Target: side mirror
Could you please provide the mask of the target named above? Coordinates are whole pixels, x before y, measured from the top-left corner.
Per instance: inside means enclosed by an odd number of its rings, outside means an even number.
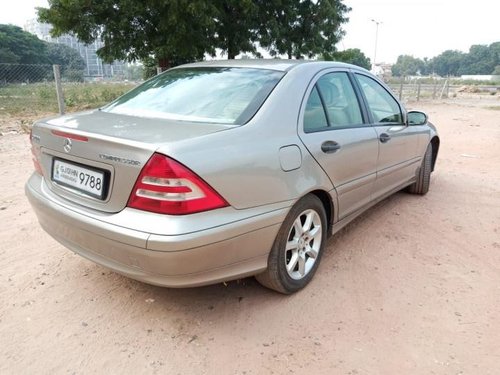
[[[407,115],[407,124],[411,126],[412,125],[422,125],[426,124],[428,120],[428,116],[423,112],[419,111],[409,111]]]

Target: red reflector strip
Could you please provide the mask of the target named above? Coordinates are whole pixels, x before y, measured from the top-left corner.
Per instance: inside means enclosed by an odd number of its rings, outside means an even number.
[[[40,163],[35,158],[34,156],[32,159],[34,167],[35,170],[38,174],[43,175],[43,174]]]
[[[41,175],[43,174],[42,171],[41,166],[36,155],[34,150],[32,146],[31,148],[32,159],[34,166],[34,168],[37,173]]]
[[[85,142],[88,142],[88,138],[84,136],[74,134],[61,131],[57,130],[53,130],[50,132],[54,135],[67,138],[74,140]]]

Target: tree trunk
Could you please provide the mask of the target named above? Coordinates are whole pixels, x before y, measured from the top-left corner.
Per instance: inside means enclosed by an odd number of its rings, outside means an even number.
[[[161,71],[164,71],[170,68],[171,67],[170,62],[168,58],[159,58],[158,61],[158,66],[160,67]]]
[[[235,49],[231,39],[229,37],[227,40],[227,47],[228,59],[235,59],[237,52]]]

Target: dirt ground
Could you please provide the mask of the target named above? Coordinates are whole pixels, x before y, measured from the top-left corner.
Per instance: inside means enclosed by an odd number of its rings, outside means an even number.
[[[315,279],[306,289],[292,296],[283,296],[260,287],[253,279],[193,289],[168,289],[151,286],[125,278],[71,253],[42,231],[24,195],[23,186],[32,170],[27,134],[15,134],[15,125],[0,138],[0,374],[107,373],[210,374],[499,374],[500,367],[500,111],[455,102],[409,105],[426,110],[440,131],[442,146],[429,193],[424,198],[399,193],[372,208],[330,241]]]

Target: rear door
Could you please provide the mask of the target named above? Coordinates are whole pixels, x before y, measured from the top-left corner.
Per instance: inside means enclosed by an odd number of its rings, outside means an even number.
[[[340,220],[354,212],[370,201],[374,182],[376,178],[376,165],[378,153],[378,141],[377,134],[371,125],[355,93],[350,76],[346,71],[338,70],[331,70],[318,75],[313,81],[307,91],[299,122],[299,135],[306,147],[327,174],[336,188],[338,197],[338,216]]]
[[[419,130],[414,127],[410,127],[405,124],[403,118],[403,110],[398,102],[384,86],[371,77],[361,73],[354,73],[365,101],[368,111],[379,141],[379,150],[377,170],[377,178],[374,186],[373,195],[374,199],[399,187],[416,176],[416,168],[420,165],[420,157],[418,153],[418,146]]]

